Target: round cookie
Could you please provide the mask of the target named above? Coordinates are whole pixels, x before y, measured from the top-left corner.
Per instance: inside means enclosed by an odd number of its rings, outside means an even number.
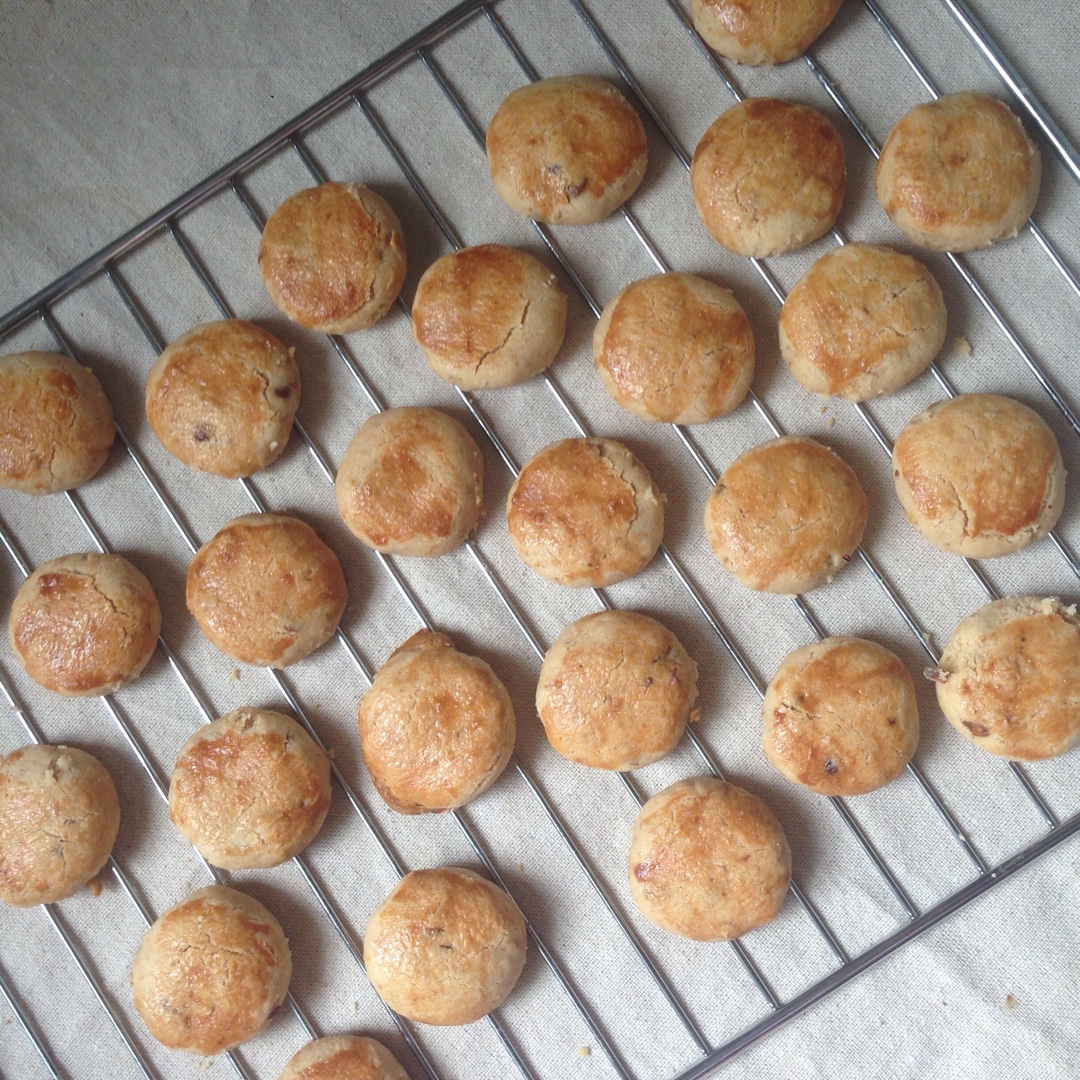
[[[443,634],[420,631],[396,649],[379,671],[358,707],[358,724],[364,759],[376,788],[390,807],[404,814],[437,812],[462,806],[487,790],[501,774],[513,751],[516,734],[515,714],[507,690],[484,660],[456,651],[451,640]]]
[[[291,350],[262,328],[243,320],[229,319],[195,326],[169,345],[151,368],[147,379],[145,401],[148,422],[166,450],[194,469],[230,478],[250,475],[275,461],[285,449],[300,399],[300,375]]]
[[[398,555],[433,557],[451,552],[461,545],[476,528],[483,510],[483,460],[479,448],[463,426],[450,416],[434,408],[409,407],[385,410],[368,418],[349,444],[339,466],[335,484],[338,509],[345,524],[361,542],[378,551]]]
[[[316,1039],[306,1044],[290,1059],[278,1080],[409,1080],[408,1075],[390,1051],[375,1039],[348,1035],[335,1035]]]
[[[992,602],[962,621],[953,632],[937,668],[927,672],[934,678],[939,705],[949,722],[970,741],[988,752],[1013,759],[1035,761],[1063,754],[1080,741],[1080,624],[1075,605],[1066,606],[1058,599],[1019,595]]]
[[[722,246],[737,254],[761,258],[802,248],[825,234],[835,223],[843,199],[846,180],[843,145],[835,128],[824,116],[808,106],[775,99],[746,99],[727,110],[706,130],[695,150],[691,170],[691,184],[696,207],[709,232]]]
[[[59,901],[73,894],[97,875],[110,857],[119,829],[120,811],[116,789],[110,774],[96,758],[78,748],[33,744],[0,757],[0,900],[19,908]]]
[[[754,336],[747,316],[730,291],[691,274],[670,273],[644,278],[627,286],[606,305],[593,334],[593,358],[602,383],[617,403],[644,420],[686,424],[702,423],[728,413],[743,400],[753,376],[755,357]]]
[[[306,523],[280,514],[249,514],[230,520],[198,550],[187,571],[186,600],[188,609],[211,642],[225,654],[249,664],[281,668],[298,661],[325,643],[335,633],[347,599],[347,586],[338,558]]]
[[[808,390],[823,395],[838,395],[850,401],[864,401],[898,390],[923,372],[932,362],[944,344],[947,316],[941,289],[927,268],[915,259],[881,246],[851,242],[822,256],[789,292],[780,315],[779,337],[782,356],[797,381]]]
[[[780,911],[790,882],[791,862],[789,846],[779,822],[764,802],[741,788],[709,776],[680,781],[647,801],[640,811],[633,827],[629,859],[630,893],[644,916],[662,929],[698,941],[730,940],[773,920]]]
[[[574,438],[551,444],[539,452],[524,466],[507,495],[507,514],[510,537],[521,558],[534,570],[552,581],[576,587],[603,587],[635,575],[649,563],[662,541],[664,522],[663,497],[643,464],[622,444],[610,439]]]
[[[264,228],[257,260],[271,301],[290,319],[307,328],[329,334],[344,334],[370,327],[386,314],[398,295],[406,274],[406,253],[401,225],[393,209],[381,196],[363,185],[332,182],[292,194],[271,214]]]
[[[35,495],[71,490],[91,478],[104,464],[115,435],[113,411],[94,372],[61,355],[47,352],[32,351],[0,356],[0,486]]]
[[[842,0],[690,0],[695,28],[708,45],[722,55],[745,65],[768,66],[783,63],[802,55],[829,25],[840,6]]]
[[[158,918],[146,931],[133,962],[131,978],[135,1006],[153,1037],[167,1047],[206,1056],[222,1053],[259,1034],[285,1001],[292,968],[290,949],[282,929],[272,914],[257,899],[233,889],[215,885],[196,891]]]
[[[1065,472],[1058,443],[1046,423],[1032,409],[1010,398],[986,394],[968,394],[936,403],[909,421],[895,442],[893,456],[894,484],[907,519],[931,544],[943,551],[970,558],[992,558],[1023,549],[1053,529],[1063,509]]]
[[[300,853],[314,838],[324,822],[331,800],[329,759],[299,723],[288,716],[266,709],[240,708],[201,728],[180,749],[169,786],[169,815],[174,825],[211,864],[227,870],[274,867]]]
[[[527,943],[526,922],[514,901],[506,892],[469,870],[449,866],[408,873],[370,917],[364,936],[364,960],[369,980],[385,1003],[396,1012],[413,1021],[440,1026],[470,1024],[498,1007],[510,993],[524,968]]]
[[[704,514],[705,528],[711,547],[725,569],[746,586],[756,590],[785,594],[802,594],[832,579],[860,544],[868,516],[867,499],[855,473],[834,451],[805,436],[787,436],[755,446],[738,457],[724,472],[707,501]]]
[[[983,94],[964,91],[916,106],[894,126],[884,144],[874,175],[878,200],[895,225],[918,245],[936,250],[963,252],[981,248],[1003,238],[1014,236],[1029,218],[1037,200],[1041,177],[1041,158],[1037,147],[1027,136],[1019,120],[1004,104]]]
[[[47,689],[65,696],[95,696],[113,693],[139,675],[154,652],[161,626],[161,609],[148,579],[134,566],[120,555],[90,553],[69,555],[50,560],[35,569],[18,590],[8,620],[10,645],[30,677]]]
[[[565,627],[544,657],[536,693],[536,709],[552,747],[569,760],[600,768],[627,772],[661,759],[679,742],[688,719],[696,718],[697,666],[672,632],[651,617],[630,611],[608,610],[589,615]]]
[[[412,307],[412,331],[433,372],[452,384],[466,390],[502,388],[523,382],[551,365],[564,339],[567,299],[555,276],[541,262],[526,253],[506,246],[492,244],[460,249],[437,260],[425,272],[418,284]]]
[[[793,651],[784,659],[768,686],[763,705],[763,748],[767,760],[787,780],[829,797],[857,795],[876,790],[899,776],[916,750],[919,734],[919,719],[912,677],[894,653],[876,643],[853,637],[829,637]]]
[[[636,112],[614,86],[600,78],[581,75],[544,79],[514,90],[501,104],[489,126],[486,143],[490,174],[498,196],[515,212],[532,219],[553,224],[580,225],[600,221],[622,205],[636,190],[645,174],[648,149],[644,127]]]

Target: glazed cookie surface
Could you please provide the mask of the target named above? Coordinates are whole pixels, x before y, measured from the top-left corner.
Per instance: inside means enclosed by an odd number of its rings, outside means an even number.
[[[720,54],[743,64],[770,66],[788,61],[802,55],[829,25],[840,6],[842,0],[690,0],[694,26],[707,43]]]
[[[408,1075],[388,1049],[375,1039],[348,1035],[334,1035],[317,1039],[304,1045],[290,1060],[277,1080],[409,1080]]]

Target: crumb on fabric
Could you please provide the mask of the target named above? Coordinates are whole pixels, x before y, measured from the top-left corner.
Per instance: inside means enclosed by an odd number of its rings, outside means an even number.
[[[953,350],[965,356],[971,356],[973,351],[970,341],[965,336],[960,335],[953,339],[952,344]]]
[[[586,1058],[591,1055],[591,1048],[588,1046],[583,1046],[578,1049],[578,1053],[580,1057]]]
[[[836,423],[836,418],[831,416],[826,419],[826,426],[829,428],[833,428]]]
[[[241,676],[241,672],[239,668],[234,668],[229,676],[230,680],[235,682],[240,680]]]
[[[1019,1003],[1018,999],[1011,993],[1007,993],[1005,1000],[1005,1009],[1010,1010],[1015,1009]]]
[[[99,875],[88,881],[86,888],[90,895],[95,898],[99,897],[103,890],[103,884]]]

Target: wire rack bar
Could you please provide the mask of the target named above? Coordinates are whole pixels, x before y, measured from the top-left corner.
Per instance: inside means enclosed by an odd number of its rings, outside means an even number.
[[[11,987],[4,972],[0,968],[0,994],[7,1003],[15,1017],[18,1023],[38,1054],[45,1068],[54,1080],[62,1080],[58,1067],[43,1039],[22,1008]]]

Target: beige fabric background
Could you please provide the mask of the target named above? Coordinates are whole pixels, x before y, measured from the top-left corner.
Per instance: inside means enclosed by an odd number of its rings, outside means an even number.
[[[5,4],[0,49],[0,308],[3,312],[188,187],[447,8],[439,2],[174,5],[53,0]],[[775,1077],[1069,1077],[1080,1057],[1075,1001],[1080,982],[1080,848],[1073,839],[746,1052],[720,1075]],[[671,940],[637,916],[623,881],[633,802],[616,778],[571,767],[548,749],[531,710],[538,660],[466,550],[431,564],[396,563],[432,621],[491,662],[509,686],[519,715],[519,757],[548,793],[612,896],[712,1043],[722,1042],[761,1018],[767,1009],[730,948]],[[986,599],[963,565],[931,550],[905,525],[892,493],[887,460],[850,407],[830,403],[824,413],[784,372],[775,343],[776,303],[749,265],[720,251],[696,221],[683,168],[650,124],[650,170],[631,207],[669,264],[730,284],[751,313],[760,346],[755,388],[783,426],[823,437],[855,464],[872,500],[866,545],[940,649],[955,623]],[[700,1055],[521,778],[510,772],[464,816],[635,1077],[669,1077]],[[663,617],[702,666],[702,739],[732,777],[774,804],[793,843],[796,879],[853,956],[904,923],[902,912],[832,807],[785,785],[760,757],[756,695],[662,559],[609,593],[611,601]],[[614,408],[590,370],[591,312],[564,275],[572,303],[567,344],[552,373],[592,431],[623,438],[647,463],[668,497],[667,541],[762,680],[810,633],[788,600],[751,594],[723,576],[707,550],[698,521],[708,485],[670,429],[648,427]],[[155,582],[166,614],[163,635],[217,714],[243,704],[285,704],[270,678],[217,655],[189,620],[182,599],[188,549],[120,447],[78,497],[111,547],[129,555]],[[155,914],[208,881],[102,704],[55,700],[25,679],[5,644],[0,668],[47,737],[94,750],[118,777],[125,815],[116,855]],[[251,505],[239,485],[189,474],[158,447],[141,414],[142,381],[155,354],[107,281],[99,278],[56,307],[55,316],[81,358],[99,371],[121,423],[199,541]],[[555,264],[533,231],[494,198],[479,151],[423,67],[414,62],[373,89],[368,99],[463,240],[515,242]],[[372,408],[328,343],[286,325],[270,305],[252,267],[259,234],[228,192],[191,214],[180,226],[237,313],[258,319],[297,347],[305,383],[300,419],[331,465]],[[596,608],[594,597],[542,583],[516,560],[499,513],[511,476],[459,399],[425,369],[398,309],[373,331],[348,338],[348,349],[386,404],[433,403],[463,418],[485,449],[490,513],[477,544],[545,647],[568,621]],[[68,1076],[135,1077],[135,1066],[41,911],[0,910],[0,965]],[[322,1033],[347,1030],[383,1036],[415,1076],[422,1074],[294,866],[231,876],[277,912],[295,948],[294,995]],[[479,864],[457,824],[443,817],[403,820],[384,809],[360,762],[353,717],[365,680],[334,643],[285,675],[352,786],[404,865]],[[309,519],[342,556],[352,592],[343,628],[371,669],[419,624],[386,572],[337,522],[329,484],[296,436],[282,460],[253,484],[268,505]],[[731,98],[664,2],[596,0],[589,5],[688,151]],[[975,753],[940,718],[929,687],[920,687],[924,731],[917,761],[987,859],[996,863],[1040,835],[1042,823],[1002,763]],[[1078,409],[1076,367],[1080,304],[1028,234],[967,261]],[[922,910],[971,879],[973,872],[912,778],[848,804]],[[977,9],[1076,142],[1080,142],[1080,10],[1073,1],[978,0]],[[109,880],[101,897],[76,896],[58,908],[160,1077],[233,1076],[225,1059],[203,1063],[156,1048],[131,1010],[126,973],[143,928],[127,897]],[[924,93],[860,2],[849,0],[815,54],[879,139]],[[945,259],[929,257],[949,301],[950,337],[966,335],[974,355],[945,350],[940,366],[959,389],[1008,391],[1037,408],[1058,433],[1072,477],[1080,476],[1080,443]],[[614,1069],[534,949],[519,988],[499,1014],[526,1061],[543,1077],[610,1077]],[[305,143],[331,176],[366,180],[392,200],[405,222],[411,268],[404,295],[447,243],[364,118],[352,107],[309,134]],[[396,875],[339,788],[325,831],[308,852],[311,867],[356,938]],[[835,118],[845,138],[851,185],[839,226],[846,236],[907,246],[873,201],[871,158],[804,65],[798,62],[773,72],[734,72],[745,92],[803,99]],[[161,236],[119,266],[158,335],[165,340],[218,313],[170,238]],[[497,8],[541,74],[613,71],[566,0],[504,0]],[[143,678],[117,696],[117,706],[162,774],[201,715],[160,652]],[[865,634],[890,645],[918,672],[927,658],[865,568],[857,562],[808,602],[829,632]],[[481,127],[522,74],[489,25],[479,18],[434,48],[433,55]],[[1001,91],[993,75],[937,2],[883,4],[942,88]],[[745,938],[746,950],[784,1001],[835,967],[805,913],[790,899],[777,923]],[[557,238],[598,303],[655,267],[619,218]],[[547,388],[540,382],[476,399],[517,462],[574,430]],[[0,490],[0,517],[32,564],[91,543],[63,497],[34,501]],[[441,1075],[464,1079],[514,1075],[490,1026],[417,1032]],[[1077,581],[1048,542],[983,568],[1000,591],[1080,594]],[[1049,153],[1037,216],[1070,265],[1080,268],[1080,189]],[[769,434],[750,403],[691,435],[715,470]],[[304,1035],[288,1011],[241,1053],[253,1076],[275,1077]],[[1026,770],[1059,818],[1080,810],[1077,752]],[[244,181],[261,212],[311,180],[297,157],[283,152]],[[6,1006],[0,1003],[0,1075],[21,1079],[46,1075]],[[889,438],[942,392],[929,375],[871,410]],[[703,767],[687,744],[633,779],[644,797]],[[771,263],[786,288],[833,242]],[[0,342],[3,351],[53,345],[37,324]],[[1060,534],[1080,550],[1080,498],[1071,490]],[[6,609],[22,575],[0,552],[0,607]],[[0,712],[0,753],[25,742],[21,727]]]

